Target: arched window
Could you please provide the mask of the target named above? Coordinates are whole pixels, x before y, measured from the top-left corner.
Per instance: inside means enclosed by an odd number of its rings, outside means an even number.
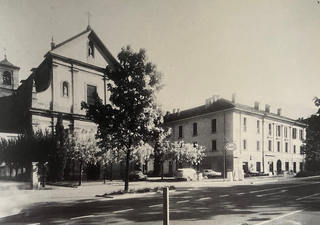
[[[3,84],[6,85],[11,85],[11,73],[7,71],[6,70],[3,74]]]
[[[91,41],[89,41],[88,46],[88,57],[92,56],[90,57],[94,58],[95,52],[94,43]]]
[[[62,96],[65,97],[69,97],[69,85],[67,81],[64,81],[62,84]]]

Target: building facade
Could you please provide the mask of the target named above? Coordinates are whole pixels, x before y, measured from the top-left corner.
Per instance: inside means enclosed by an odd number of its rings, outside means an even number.
[[[182,111],[176,110],[172,113],[167,112],[165,116],[165,126],[172,128],[171,141],[178,141],[182,140],[186,142],[199,144],[206,147],[205,157],[200,167],[203,169],[211,169],[221,172],[225,175],[228,172],[232,172],[236,177],[240,172],[249,173],[263,172],[271,175],[276,174],[280,174],[286,171],[295,173],[303,170],[304,158],[300,153],[300,148],[305,137],[305,132],[306,124],[283,116],[279,108],[276,113],[270,113],[270,106],[266,105],[264,110],[259,109],[259,102],[255,102],[253,107],[243,105],[236,102],[236,97],[234,93],[231,101],[214,96],[206,100],[204,105],[194,108]]]
[[[33,68],[30,76],[19,85],[19,67],[12,65],[6,58],[0,62],[0,137],[9,138],[18,134],[40,129],[54,132],[54,128],[57,122],[58,115],[63,114],[63,125],[66,130],[79,136],[96,135],[96,125],[85,117],[85,111],[81,109],[81,101],[93,104],[93,98],[92,94],[96,92],[105,104],[109,103],[109,93],[107,89],[108,80],[106,74],[106,66],[113,68],[117,67],[119,63],[112,55],[104,44],[93,30],[88,25],[87,29],[80,33],[63,42],[56,44],[52,41],[50,50],[45,54],[44,59],[37,68]],[[98,178],[103,176],[103,168],[90,168],[87,170],[92,170],[90,174],[98,174],[93,177]],[[114,166],[113,170],[119,169]],[[115,172],[120,174],[120,170]]]

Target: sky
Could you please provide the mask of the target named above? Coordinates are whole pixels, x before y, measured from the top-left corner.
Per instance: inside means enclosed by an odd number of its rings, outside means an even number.
[[[51,38],[57,44],[85,30],[88,24],[88,11],[90,15],[90,25],[113,55],[116,57],[121,48],[129,44],[135,52],[142,48],[146,49],[149,60],[157,65],[157,69],[164,74],[163,83],[166,87],[157,95],[164,111],[183,110],[206,104],[204,100],[216,95],[231,101],[232,93],[236,93],[236,101],[253,107],[255,101],[260,102],[260,109],[264,109],[265,105],[269,103],[271,112],[276,113],[278,108],[282,108],[282,115],[296,119],[300,117],[306,118],[317,111],[312,101],[314,96],[320,97],[320,6],[316,0],[231,0],[227,1],[205,0],[57,0],[0,0],[0,60],[3,60],[5,53],[9,61],[20,68],[20,80],[25,79],[31,74],[30,70],[41,63],[46,52],[50,50]]]

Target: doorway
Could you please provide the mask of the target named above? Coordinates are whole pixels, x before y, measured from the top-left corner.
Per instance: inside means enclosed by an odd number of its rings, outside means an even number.
[[[277,174],[281,174],[282,168],[282,164],[281,160],[278,160],[277,163]]]

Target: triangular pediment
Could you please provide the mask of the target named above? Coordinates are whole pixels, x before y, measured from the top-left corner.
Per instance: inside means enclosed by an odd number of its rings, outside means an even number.
[[[113,57],[109,51],[93,30],[87,28],[87,30],[61,43],[56,45],[48,54],[59,56],[70,59],[93,65],[104,68],[108,65],[114,68],[118,64],[117,60]]]

